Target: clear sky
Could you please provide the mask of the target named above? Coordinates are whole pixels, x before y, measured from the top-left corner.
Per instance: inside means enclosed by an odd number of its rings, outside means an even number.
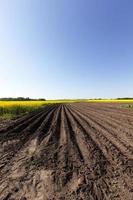
[[[133,96],[133,0],[0,0],[0,97],[14,97],[21,96],[34,98],[39,97],[50,99],[67,98],[94,98],[101,97],[103,98]]]

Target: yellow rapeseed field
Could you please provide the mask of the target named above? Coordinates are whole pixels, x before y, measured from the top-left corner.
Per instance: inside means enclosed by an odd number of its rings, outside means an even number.
[[[98,102],[101,103],[99,102],[106,103],[133,103],[133,99],[96,99],[92,100],[87,100],[87,102],[95,102],[93,103]]]
[[[47,103],[44,101],[0,101],[0,116],[4,117],[5,118],[11,118],[17,115],[31,111]]]
[[[51,104],[55,103],[76,102],[81,102],[79,101],[84,102],[82,101],[89,102],[93,102],[95,103],[100,102],[98,103],[102,102],[105,103],[103,102],[107,103],[106,102],[112,103],[110,102],[115,103],[115,102],[118,103],[133,103],[133,100],[122,100],[106,99],[95,99],[97,100],[93,99],[95,100],[55,100],[39,101],[0,101],[0,107],[6,108],[10,108],[16,106],[32,107],[39,107],[43,105]]]
[[[67,99],[69,100],[56,100],[38,101],[0,101],[0,116],[5,116],[5,118],[6,118],[18,115],[29,112],[42,106],[49,105],[47,104],[62,103],[66,103],[79,102],[102,103],[127,103],[127,106],[129,103],[133,103],[133,100],[124,100],[106,99],[102,99],[86,100],[88,99],[80,100],[71,100]]]
[[[0,101],[0,116],[7,118],[9,118],[13,116],[19,115],[23,113],[25,113],[46,105],[51,104],[68,102],[69,101],[69,102],[73,102],[73,100],[66,100],[67,101],[62,100],[49,100],[47,101]]]
[[[20,106],[32,106],[30,107],[34,106],[37,107],[35,106],[40,106],[44,104],[46,102],[44,101],[0,101],[0,107],[5,107]]]

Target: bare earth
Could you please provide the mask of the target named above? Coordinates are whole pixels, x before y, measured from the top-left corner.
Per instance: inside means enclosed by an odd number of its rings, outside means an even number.
[[[75,104],[57,105],[52,105],[31,113],[23,117],[0,129],[0,200],[133,200],[133,110],[120,108],[118,104],[74,103]]]

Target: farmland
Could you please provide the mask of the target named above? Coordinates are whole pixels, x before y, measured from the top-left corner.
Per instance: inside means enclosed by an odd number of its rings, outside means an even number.
[[[64,200],[62,199],[71,200],[132,200],[133,198],[133,138],[133,109],[129,109],[121,106],[118,102],[114,103],[110,102],[106,103],[105,102],[97,103],[98,102],[88,103],[84,102],[78,103],[53,104],[45,106],[19,118],[0,130],[0,180],[0,199],[7,200],[13,199],[17,200],[21,199],[29,200],[33,199],[38,200]]]
[[[6,119],[10,119],[19,115],[33,111],[33,110],[46,105],[51,104],[64,103],[81,102],[99,103],[122,103],[126,105],[123,107],[132,108],[132,105],[129,105],[133,103],[133,101],[132,99],[128,100],[128,99],[123,100],[111,99],[95,99],[89,100],[85,99],[81,100],[69,99],[65,99],[67,100],[56,100],[38,101],[0,101],[0,118]]]

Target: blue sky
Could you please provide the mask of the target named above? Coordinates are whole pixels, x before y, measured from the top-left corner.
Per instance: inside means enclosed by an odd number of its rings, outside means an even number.
[[[133,7],[133,0],[0,0],[0,97],[6,97],[10,96],[15,97],[20,96],[37,98],[42,97],[49,99],[68,98],[99,98],[97,97],[107,98],[133,96]]]

